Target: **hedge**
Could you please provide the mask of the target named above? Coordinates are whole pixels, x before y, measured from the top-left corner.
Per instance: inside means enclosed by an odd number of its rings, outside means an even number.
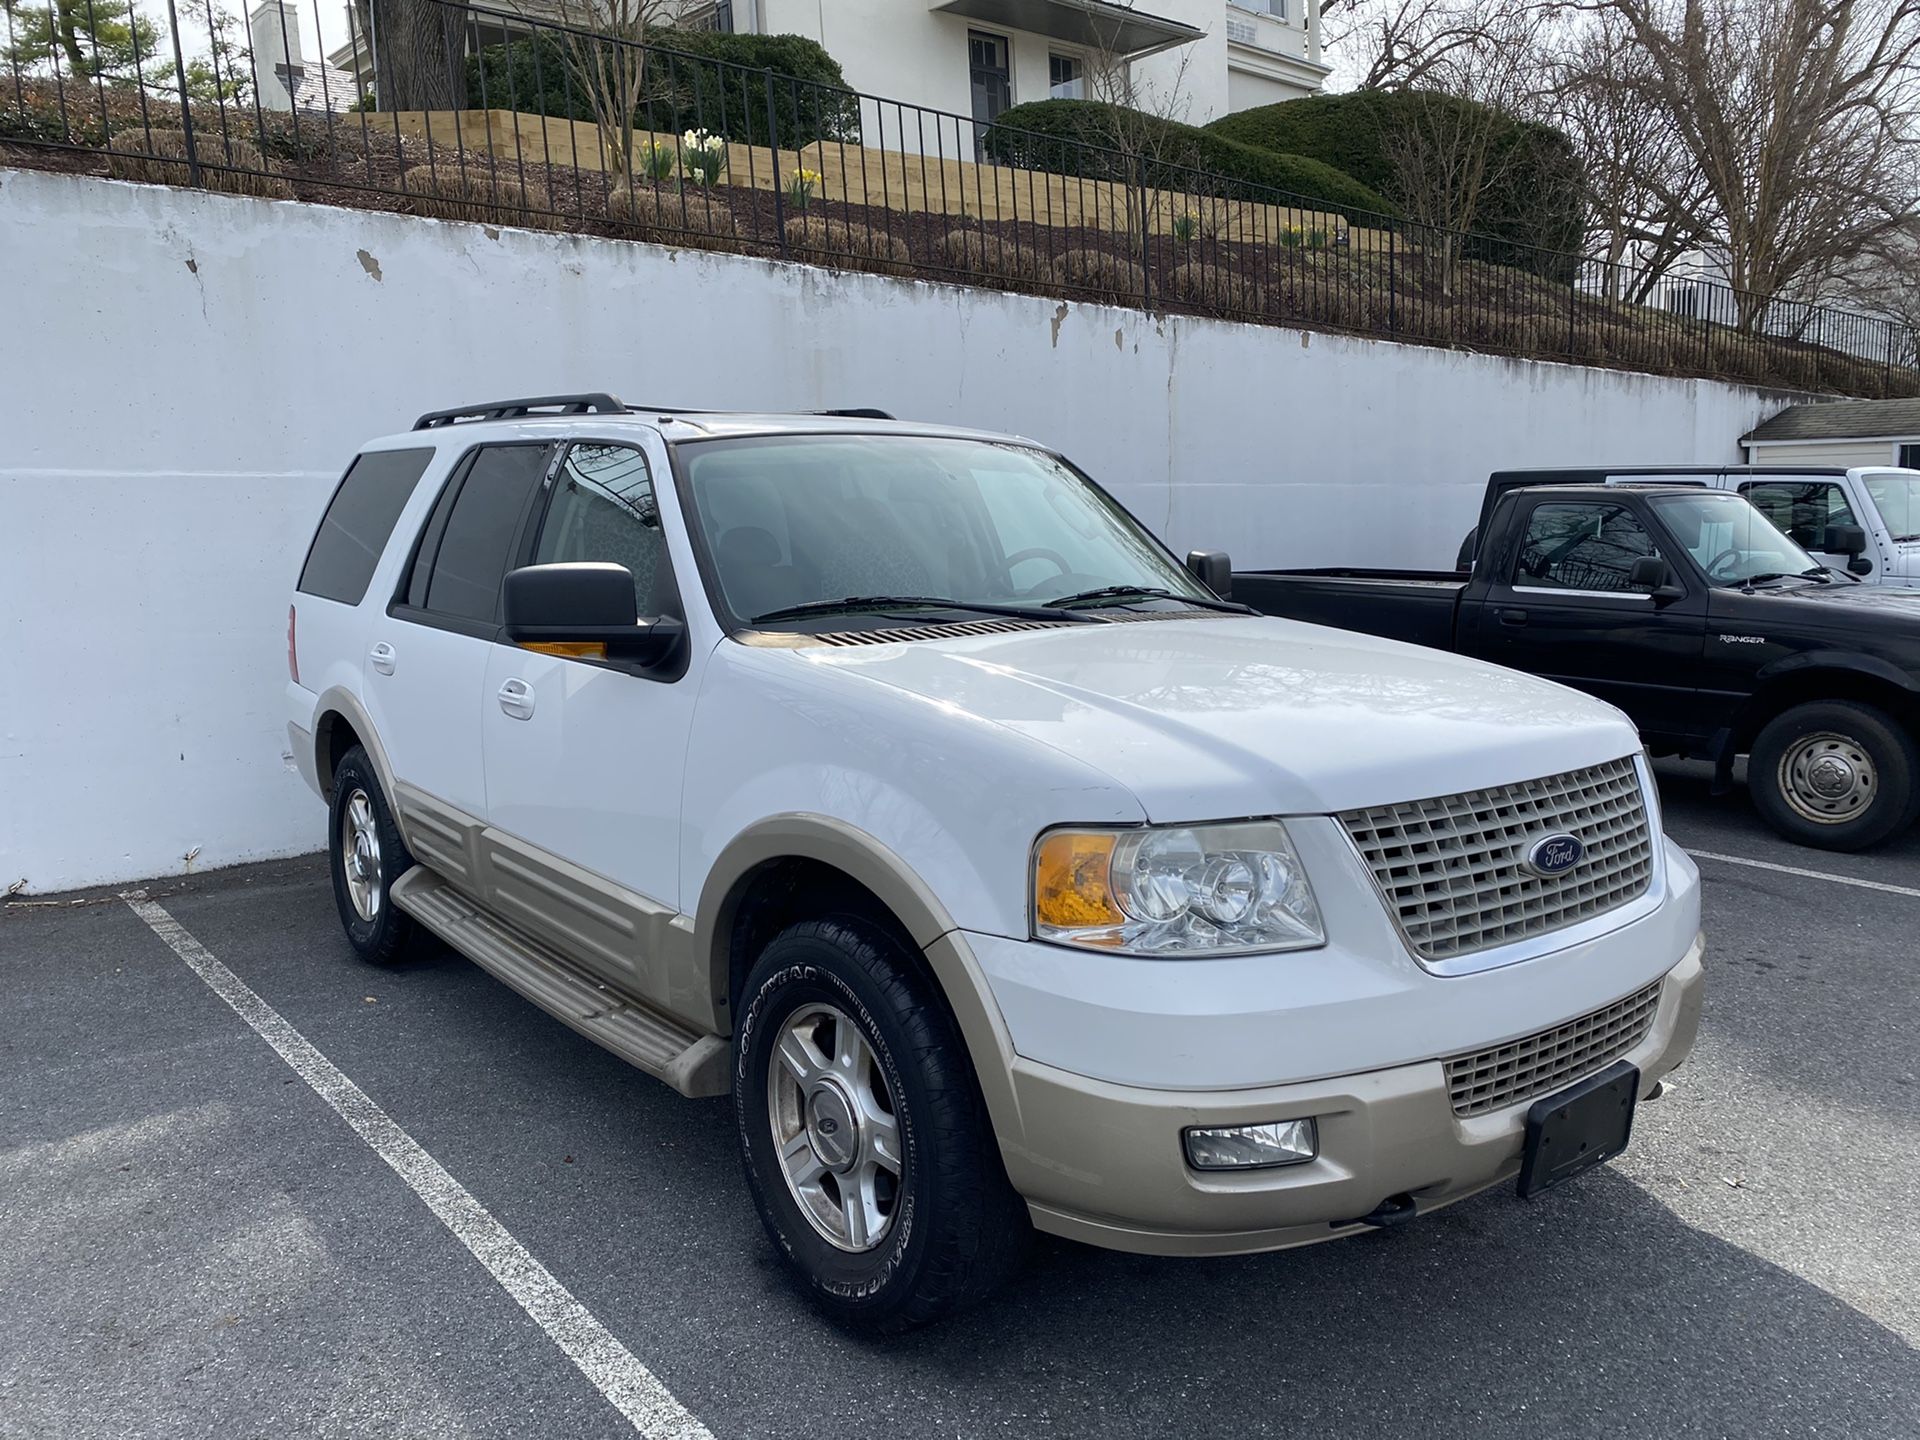
[[[1149,155],[1146,183],[1153,188],[1272,203],[1290,197],[1365,225],[1396,211],[1380,193],[1331,165],[1306,156],[1271,152],[1183,123],[1128,112],[1099,101],[1052,99],[1013,106],[1001,114],[985,134],[984,149],[991,159],[1010,165],[1101,180],[1132,181],[1133,160],[1114,146],[1123,122],[1133,134],[1152,134],[1153,142],[1132,147]]]
[[[729,34],[704,31],[662,30],[653,33],[642,99],[634,117],[637,127],[675,134],[698,127],[741,143],[766,144],[770,140],[765,70],[773,71],[773,134],[781,147],[794,149],[822,140],[858,141],[860,124],[858,98],[847,88],[839,64],[816,42],[798,35]],[[558,35],[544,32],[533,38],[485,47],[467,58],[467,105],[591,121],[595,118],[575,72],[569,68],[567,47]]]
[[[1472,229],[1482,238],[1465,247],[1474,258],[1515,265],[1561,280],[1571,275],[1567,255],[1580,250],[1586,234],[1585,180],[1574,144],[1563,132],[1544,124],[1495,115],[1491,159],[1495,178],[1479,201]],[[1334,166],[1398,203],[1404,202],[1384,140],[1396,125],[1417,124],[1450,108],[1455,123],[1474,123],[1488,113],[1478,102],[1431,92],[1364,90],[1344,94],[1316,96],[1259,107],[1224,116],[1205,127],[1209,134],[1273,151],[1308,156]],[[1529,254],[1535,248],[1558,254]]]

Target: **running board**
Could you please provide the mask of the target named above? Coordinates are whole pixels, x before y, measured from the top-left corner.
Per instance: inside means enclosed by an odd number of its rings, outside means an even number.
[[[592,978],[554,949],[504,924],[426,867],[416,865],[394,882],[389,893],[394,904],[469,959],[573,1029],[686,1096],[698,1098],[725,1094],[730,1088],[728,1045],[722,1038],[690,1029]]]

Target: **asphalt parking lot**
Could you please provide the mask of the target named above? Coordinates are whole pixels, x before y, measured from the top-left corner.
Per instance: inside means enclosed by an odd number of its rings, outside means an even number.
[[[1800,851],[1765,832],[1739,795],[1714,801],[1694,768],[1663,766],[1669,831],[1704,857],[1711,980],[1700,1046],[1663,1099],[1640,1110],[1633,1149],[1607,1168],[1528,1204],[1500,1189],[1394,1232],[1275,1255],[1216,1261],[1157,1261],[1044,1241],[1024,1278],[989,1308],[898,1342],[866,1342],[828,1328],[788,1284],[740,1183],[727,1102],[679,1100],[446,951],[390,973],[355,964],[340,936],[320,860],[275,863],[146,887],[185,932],[295,1030],[391,1124],[352,1126],[288,1060],[113,891],[0,908],[0,1389],[0,1436],[611,1436],[708,1430],[714,1436],[1774,1436],[1901,1437],[1920,1433],[1920,833],[1866,857]],[[443,1167],[439,1212],[389,1163],[397,1135]],[[621,1412],[588,1376],[636,1374],[656,1388]]]

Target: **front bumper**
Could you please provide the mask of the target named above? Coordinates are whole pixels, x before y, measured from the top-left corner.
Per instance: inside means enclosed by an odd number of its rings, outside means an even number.
[[[1009,1175],[1040,1229],[1103,1247],[1154,1254],[1231,1254],[1282,1248],[1350,1234],[1383,1200],[1405,1193],[1423,1213],[1515,1176],[1520,1166],[1526,1103],[1467,1119],[1454,1116],[1440,1059],[1305,1083],[1226,1091],[1151,1090],[1101,1081],[1015,1056],[1010,1081],[1020,1136],[999,1136]],[[1308,1116],[1318,1122],[1320,1153],[1311,1162],[1281,1169],[1199,1173],[1185,1164],[1181,1133],[1187,1126],[1246,1124]],[[1688,1055],[1697,1033],[1703,986],[1703,941],[1699,937],[1661,981],[1657,1010],[1646,1036],[1623,1056],[1641,1070],[1643,1095]]]

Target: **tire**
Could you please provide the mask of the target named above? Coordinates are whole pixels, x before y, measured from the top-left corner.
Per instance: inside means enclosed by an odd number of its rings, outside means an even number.
[[[1757,736],[1749,758],[1749,786],[1757,811],[1776,832],[1800,844],[1837,851],[1857,851],[1878,843],[1913,823],[1920,800],[1915,781],[1920,764],[1913,737],[1889,715],[1873,706],[1847,701],[1824,701],[1798,705],[1772,720]]]
[[[336,904],[348,941],[363,960],[382,967],[399,963],[414,946],[418,932],[414,920],[393,906],[390,893],[394,881],[416,864],[403,841],[367,753],[358,744],[346,753],[335,772],[329,812],[329,857]]]
[[[733,1049],[735,1115],[746,1178],[765,1228],[817,1304],[834,1320],[858,1329],[891,1334],[922,1326],[981,1300],[1019,1267],[1031,1234],[1026,1208],[1009,1184],[964,1044],[944,1006],[887,930],[861,917],[802,921],[783,932],[763,951],[748,980]],[[833,1063],[850,1049],[846,1026],[866,1049],[849,1067]],[[813,1077],[806,1082],[783,1055],[796,1056]],[[896,1171],[885,1164],[888,1132]],[[781,1137],[794,1160],[783,1162]]]

